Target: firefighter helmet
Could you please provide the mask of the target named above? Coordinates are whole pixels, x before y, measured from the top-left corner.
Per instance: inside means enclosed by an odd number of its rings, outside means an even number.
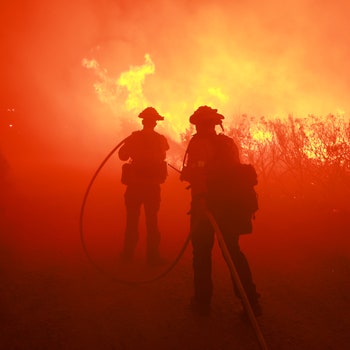
[[[152,120],[156,121],[160,120],[164,120],[164,117],[160,115],[154,107],[148,107],[142,111],[138,116],[140,118],[141,118],[145,120]]]
[[[217,114],[217,110],[205,105],[206,106],[201,106],[191,115],[189,120],[191,124],[197,125],[198,124],[204,123],[216,125],[222,125],[222,119],[224,119],[224,116],[218,113]]]

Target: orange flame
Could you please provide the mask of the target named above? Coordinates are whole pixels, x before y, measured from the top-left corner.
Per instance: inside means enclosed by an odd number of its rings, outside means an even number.
[[[99,100],[110,107],[112,111],[125,111],[137,114],[147,106],[154,106],[160,114],[166,116],[166,123],[160,123],[158,127],[160,131],[180,144],[182,137],[190,127],[188,117],[194,109],[201,105],[209,104],[215,100],[215,108],[219,105],[223,106],[229,103],[229,96],[220,88],[206,81],[202,86],[192,105],[184,101],[177,101],[172,94],[169,100],[164,97],[165,91],[161,91],[162,101],[155,101],[148,98],[145,93],[144,88],[146,78],[155,74],[155,65],[149,54],[144,54],[145,63],[138,66],[130,66],[129,70],[122,72],[117,79],[111,77],[106,69],[101,67],[97,60],[84,58],[81,64],[86,68],[92,70],[97,77],[97,82],[93,85]],[[345,141],[344,130],[340,130],[341,120],[343,125],[347,125],[344,121],[344,112],[339,111],[336,119],[328,117],[323,120],[317,120],[310,116],[303,119],[303,124],[298,136],[303,140],[300,150],[307,158],[322,161],[329,158],[334,150]],[[254,152],[262,147],[268,147],[277,142],[271,125],[265,119],[251,124],[248,138],[240,140],[242,148],[249,149]],[[328,140],[328,144],[321,138],[325,136],[325,131],[320,135],[321,130],[317,130],[316,124],[325,128],[339,128],[336,139]],[[226,124],[231,124],[234,120],[225,118]],[[152,86],[151,91],[151,99],[160,94],[152,94]],[[162,111],[163,107],[167,111]],[[121,115],[124,113],[115,113]]]
[[[124,114],[116,112],[122,111],[131,112],[137,114],[147,106],[154,106],[160,114],[166,117],[166,123],[160,123],[157,128],[177,142],[181,142],[181,137],[186,131],[190,127],[188,117],[198,106],[213,103],[215,103],[216,109],[218,105],[223,105],[228,102],[229,98],[221,88],[210,84],[204,84],[201,90],[196,92],[196,96],[191,104],[186,102],[186,98],[179,100],[175,91],[171,91],[171,87],[159,90],[160,93],[151,93],[159,87],[148,86],[149,97],[145,92],[145,86],[146,78],[155,74],[155,65],[149,54],[145,54],[145,63],[139,66],[132,66],[126,71],[121,72],[118,78],[114,78],[108,73],[107,69],[101,67],[97,60],[84,58],[82,62],[83,67],[93,71],[97,78],[97,82],[94,83],[94,88],[100,102],[108,105],[115,114]],[[163,96],[161,100],[157,100],[159,95]],[[170,93],[170,98],[165,94]]]

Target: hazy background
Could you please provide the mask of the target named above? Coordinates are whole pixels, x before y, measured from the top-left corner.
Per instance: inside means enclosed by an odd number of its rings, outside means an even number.
[[[0,3],[0,34],[0,265],[1,341],[6,349],[147,348],[152,349],[177,348],[258,348],[250,329],[238,319],[239,302],[233,296],[229,274],[216,245],[215,250],[215,295],[213,320],[205,325],[184,312],[184,308],[192,294],[191,253],[189,248],[175,270],[159,283],[134,288],[122,287],[113,280],[105,279],[89,265],[81,245],[80,217],[83,198],[90,180],[103,159],[130,132],[141,127],[137,115],[145,106],[153,105],[166,118],[156,129],[168,137],[171,147],[167,160],[177,167],[185,151],[180,136],[189,127],[188,118],[199,105],[209,104],[225,115],[225,126],[231,124],[242,114],[265,118],[307,117],[310,113],[325,117],[330,113],[347,117],[350,110],[349,26],[350,5],[348,1],[168,0],[93,0],[29,1],[11,0]],[[343,211],[336,206],[323,207],[312,198],[307,202],[303,196],[284,199],[281,186],[258,188],[260,204],[252,235],[242,236],[242,247],[249,259],[262,299],[264,314],[261,323],[271,349],[347,349],[349,342],[349,211],[343,186],[349,178],[344,176],[344,182],[325,184],[326,193],[340,192],[346,205]],[[125,218],[123,195],[125,188],[120,182],[120,161],[114,156],[102,170],[92,188],[86,204],[84,220],[84,238],[95,262],[116,273],[116,259],[122,243]],[[172,262],[188,235],[189,193],[174,170],[169,169],[169,177],[163,186],[160,219],[162,253]],[[147,278],[155,276],[144,264],[145,230],[142,216],[138,263],[133,269],[124,271],[131,278]]]
[[[1,3],[1,142],[2,152],[10,158],[14,152],[23,153],[19,142],[25,143],[26,150],[46,148],[43,157],[50,151],[69,162],[78,163],[86,160],[86,156],[98,158],[139,124],[136,116],[146,105],[154,105],[167,119],[159,129],[175,140],[188,125],[188,116],[202,103],[218,108],[226,117],[226,124],[235,116],[245,113],[249,115],[270,117],[303,116],[310,114],[349,113],[349,22],[350,4],[346,1],[226,1],[196,0],[160,1],[65,1],[52,2],[15,0]],[[10,146],[4,141],[14,137],[20,139]]]

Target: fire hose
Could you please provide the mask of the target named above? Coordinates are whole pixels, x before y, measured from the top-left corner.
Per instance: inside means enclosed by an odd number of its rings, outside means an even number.
[[[214,217],[210,211],[207,211],[206,214],[211,224],[215,231],[220,248],[230,271],[236,286],[240,295],[245,309],[248,315],[249,320],[258,339],[260,346],[262,350],[268,350],[267,346],[263,336],[256,319],[248,298],[243,286],[240,278],[234,263],[232,259],[226,244],[222,233]]]
[[[109,273],[98,265],[91,256],[87,248],[84,235],[84,216],[86,203],[91,189],[98,175],[111,156],[124,144],[128,137],[127,137],[111,150],[95,172],[86,190],[83,200],[80,212],[80,240],[85,254],[88,260],[95,268],[98,271],[102,274],[106,275],[113,280],[119,283],[135,285],[136,284],[143,284],[153,282],[162,278],[170,272],[174,268],[181,258],[186,249],[191,238],[191,232],[187,237],[178,255],[165,271],[151,279],[145,280],[128,280],[117,278],[116,276]],[[207,211],[206,214],[215,231],[220,248],[236,285],[244,306],[249,318],[250,322],[257,337],[262,350],[266,350],[268,349],[264,338],[262,334],[247,296],[235,266],[228,250],[221,231],[214,217],[210,211]],[[179,170],[169,164],[168,165],[173,169],[179,172]]]
[[[161,273],[153,278],[149,279],[141,280],[127,280],[119,278],[112,274],[108,272],[100,266],[95,261],[90,254],[85,240],[84,227],[84,220],[85,208],[87,201],[89,195],[92,187],[98,175],[104,166],[110,158],[125,142],[129,138],[127,137],[112,149],[101,163],[95,172],[90,181],[88,185],[85,193],[83,199],[80,212],[80,219],[79,223],[80,227],[80,239],[82,247],[86,257],[91,265],[100,273],[107,276],[109,278],[118,283],[123,284],[133,285],[138,284],[143,284],[153,282],[162,278],[166,275],[176,266],[178,262],[181,258],[187,247],[190,240],[190,233],[187,237],[181,249],[177,256],[171,264]],[[171,167],[174,169],[178,171],[175,167]]]
[[[238,273],[235,265],[232,259],[228,249],[222,233],[217,222],[212,214],[209,210],[206,210],[206,215],[212,226],[216,234],[217,239],[225,261],[229,269],[243,303],[245,309],[248,315],[249,320],[256,335],[260,346],[262,350],[268,350],[266,343],[263,336],[256,319],[255,315],[253,311],[246,293]],[[180,173],[180,171],[174,167],[170,165],[173,169]],[[186,150],[185,157],[186,158],[187,151]],[[187,189],[191,187],[189,186]]]
[[[169,273],[176,265],[181,258],[187,247],[191,238],[191,232],[187,237],[180,251],[174,261],[168,267],[168,268],[154,278],[145,280],[127,280],[118,278],[99,266],[91,256],[87,248],[85,240],[83,222],[86,203],[91,189],[99,173],[111,156],[123,145],[127,138],[124,138],[119,144],[115,146],[105,158],[95,172],[88,186],[83,199],[80,214],[80,239],[83,250],[88,260],[95,269],[104,275],[108,275],[108,277],[118,283],[132,285],[149,283],[160,279]],[[247,296],[234,263],[231,257],[221,231],[214,217],[210,211],[207,211],[206,214],[215,231],[221,250],[243,302],[244,307],[248,315],[251,324],[259,342],[259,344],[262,350],[268,350],[267,346]],[[168,164],[173,169],[180,173],[178,169]]]

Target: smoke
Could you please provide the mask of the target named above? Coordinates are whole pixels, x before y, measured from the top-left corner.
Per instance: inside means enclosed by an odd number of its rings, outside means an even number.
[[[0,128],[0,243],[5,281],[17,264],[25,266],[25,271],[32,271],[31,262],[41,267],[45,274],[42,290],[47,291],[47,284],[51,285],[54,305],[61,297],[54,286],[49,262],[56,260],[70,269],[70,259],[79,261],[79,275],[82,255],[78,232],[79,209],[91,175],[110,150],[133,131],[141,126],[137,114],[146,105],[154,106],[166,119],[156,127],[169,138],[170,150],[182,157],[184,152],[178,143],[179,136],[189,125],[188,118],[199,105],[206,104],[219,109],[228,124],[239,114],[267,117],[306,116],[310,114],[349,113],[349,6],[348,1],[192,0],[12,0],[0,2],[1,52]],[[330,252],[340,254],[350,244],[345,244],[347,212],[330,216],[318,211],[319,203],[306,200],[279,204],[274,193],[281,195],[281,183],[261,194],[261,215],[257,223],[256,257],[261,257],[261,247],[267,251],[266,256],[278,267],[279,257],[293,265],[302,239],[305,252],[293,268],[304,266],[304,261],[310,261],[310,252],[322,248],[322,269]],[[108,163],[94,185],[87,207],[85,225],[89,250],[114,259],[116,249],[121,245],[124,220],[123,186],[120,182],[120,163],[112,161]],[[169,177],[163,187],[160,220],[165,243],[172,253],[179,247],[187,231],[189,195],[173,170],[169,170]],[[16,293],[15,316],[21,316],[22,310],[33,310],[33,303],[19,305]],[[36,286],[29,283],[28,287],[39,301]],[[50,315],[44,307],[40,324]],[[294,250],[286,246],[286,242],[297,242]],[[175,157],[170,159],[172,165],[180,167]],[[22,279],[14,287],[26,285]],[[288,224],[290,213],[296,213]],[[266,139],[268,135],[255,135]],[[14,320],[12,310],[10,324]],[[33,334],[30,326],[27,333]]]
[[[226,117],[226,123],[241,113],[257,116],[284,117],[290,114],[305,116],[309,114],[324,115],[349,111],[349,67],[347,63],[349,55],[348,18],[350,6],[346,1],[329,2],[297,1],[234,1],[138,1],[90,0],[50,2],[17,0],[2,5],[2,28],[4,47],[1,113],[5,114],[6,108],[15,108],[14,125],[30,143],[34,136],[37,143],[46,145],[59,153],[74,155],[73,148],[91,148],[107,147],[139,125],[135,115],[147,104],[154,105],[167,119],[160,129],[175,139],[188,125],[188,117],[200,104],[207,104],[219,109]],[[100,100],[95,88],[102,81],[81,63],[85,60],[94,60],[104,72],[110,88],[109,94],[119,87],[115,100],[109,103]],[[149,57],[155,69],[137,86],[137,92],[124,80],[124,88],[120,82],[127,73],[146,64],[145,57]],[[139,102],[135,105],[131,95],[136,93]]]

